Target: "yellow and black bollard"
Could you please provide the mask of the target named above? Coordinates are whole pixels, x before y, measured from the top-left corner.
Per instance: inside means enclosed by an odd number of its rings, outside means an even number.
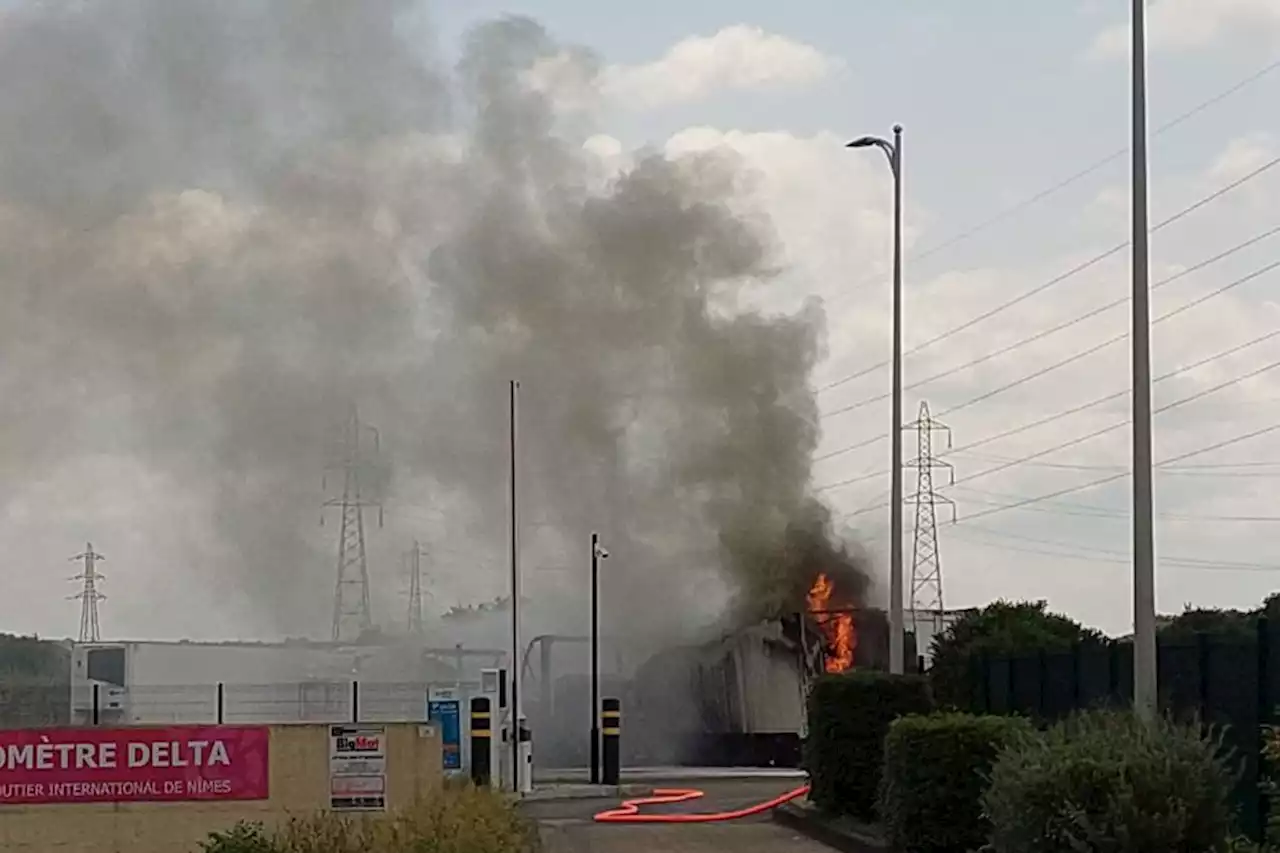
[[[488,787],[491,783],[492,770],[491,763],[491,724],[490,701],[488,697],[473,697],[470,701],[471,749],[470,753],[471,763],[471,780],[479,787]]]
[[[620,700],[616,698],[603,698],[602,703],[602,775],[601,782],[606,785],[618,786],[620,777]]]

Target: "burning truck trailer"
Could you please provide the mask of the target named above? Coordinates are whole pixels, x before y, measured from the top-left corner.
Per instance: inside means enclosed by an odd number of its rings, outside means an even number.
[[[656,654],[640,667],[624,698],[623,762],[635,766],[673,765],[799,768],[805,728],[805,707],[810,681],[823,674],[836,674],[858,668],[888,670],[889,628],[887,613],[877,608],[831,605],[831,580],[819,573],[806,597],[807,610],[763,621],[701,643],[672,648]],[[906,635],[906,660],[915,661],[914,640]]]

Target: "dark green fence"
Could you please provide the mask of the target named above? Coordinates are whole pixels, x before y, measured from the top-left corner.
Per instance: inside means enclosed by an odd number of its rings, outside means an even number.
[[[1158,673],[1161,710],[1179,719],[1198,719],[1223,730],[1226,743],[1235,751],[1243,771],[1236,793],[1242,829],[1258,838],[1265,818],[1265,803],[1259,790],[1261,728],[1275,721],[1275,703],[1280,696],[1280,655],[1273,655],[1278,627],[1260,617],[1253,639],[1223,638],[1207,634],[1197,635],[1194,640],[1158,643]],[[981,659],[975,681],[974,710],[992,713],[1018,713],[1049,722],[1080,708],[1124,706],[1132,702],[1133,650],[1129,642],[1114,642],[1104,645],[1078,645],[1069,652]]]

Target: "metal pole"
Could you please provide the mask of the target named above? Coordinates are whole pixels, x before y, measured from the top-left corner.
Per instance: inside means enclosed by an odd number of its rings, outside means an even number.
[[[904,673],[903,506],[902,480],[903,458],[902,435],[902,236],[902,126],[895,124],[893,150],[891,160],[894,182],[894,204],[892,326],[892,390],[890,532],[890,577],[889,606],[890,640],[889,644],[890,672],[896,674]]]
[[[1157,709],[1157,661],[1155,606],[1152,458],[1149,287],[1148,191],[1145,44],[1145,0],[1133,0],[1132,9],[1132,258],[1132,399],[1134,578],[1134,709],[1143,718],[1153,718]]]
[[[544,636],[534,640],[540,644],[540,674],[539,678],[540,694],[540,715],[539,725],[548,728],[550,723],[554,718],[554,688],[552,672],[552,644],[555,640],[549,636]]]
[[[511,655],[512,690],[510,715],[508,725],[512,759],[512,791],[520,791],[520,747],[517,729],[522,713],[521,667],[519,663],[521,626],[520,619],[521,588],[518,564],[517,477],[517,401],[519,384],[518,380],[510,380],[510,433],[509,438],[510,468],[510,547],[512,636]]]
[[[599,536],[594,531],[591,535],[591,578],[590,582],[591,630],[590,652],[591,684],[590,777],[591,784],[600,784],[601,757],[600,752],[601,739],[600,726],[599,641]]]

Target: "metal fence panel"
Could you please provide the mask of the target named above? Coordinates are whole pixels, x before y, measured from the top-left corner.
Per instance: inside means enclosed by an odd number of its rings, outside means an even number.
[[[1234,797],[1242,830],[1258,839],[1266,817],[1265,802],[1259,793],[1261,729],[1275,719],[1275,702],[1280,696],[1280,657],[1272,653],[1276,629],[1267,619],[1260,619],[1254,642],[1204,635],[1189,643],[1160,642],[1158,653],[1161,710],[1180,720],[1197,720],[1217,728],[1241,770]],[[1049,722],[1077,710],[1101,706],[1124,707],[1132,704],[1133,663],[1132,644],[1114,642],[1102,647],[1080,646],[1070,653],[983,659],[974,693],[987,701],[976,701],[972,710],[998,714],[1019,713]]]

